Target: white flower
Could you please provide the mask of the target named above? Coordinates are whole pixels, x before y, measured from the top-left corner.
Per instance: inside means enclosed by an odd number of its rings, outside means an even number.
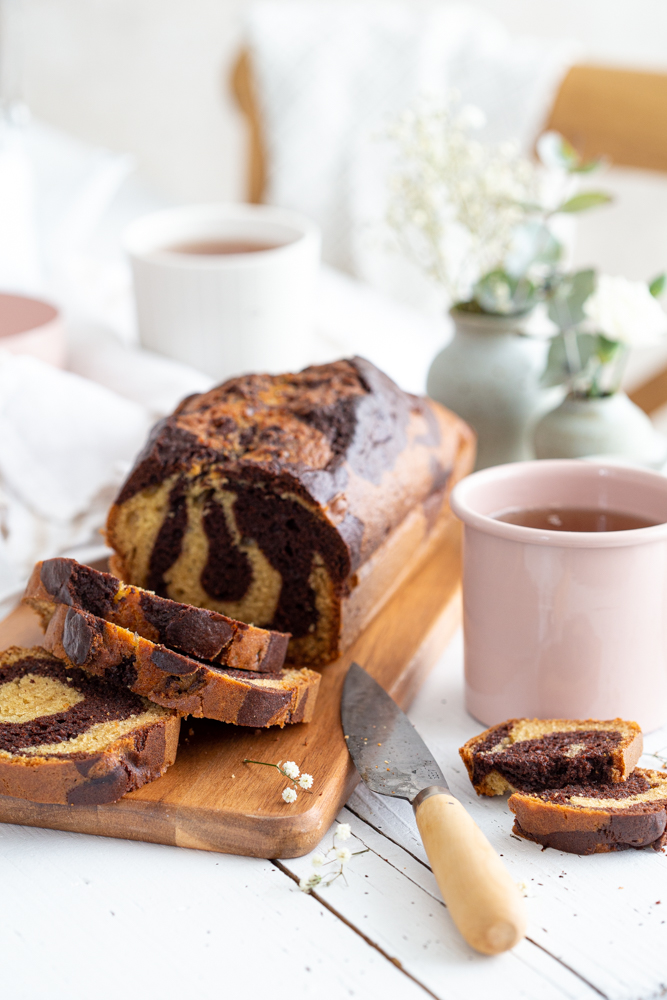
[[[396,173],[391,177],[387,221],[396,234],[402,251],[432,279],[444,286],[453,300],[465,300],[480,277],[504,261],[514,227],[534,213],[525,207],[538,201],[543,169],[521,155],[514,144],[487,146],[469,137],[468,129],[483,125],[483,116],[479,109],[470,107],[456,108],[456,95],[451,92],[444,104],[436,106],[424,101],[409,115],[404,115],[388,134],[396,143],[398,158]]]
[[[336,848],[336,858],[343,863],[349,861],[352,856],[352,854],[349,848]]]
[[[311,873],[310,875],[299,880],[299,887],[303,892],[308,893],[322,881],[322,876],[316,873]]]
[[[335,835],[337,837],[341,840],[346,840],[350,838],[351,834],[351,828],[350,824],[346,823],[339,823],[336,828]]]
[[[631,347],[648,346],[657,342],[667,331],[667,316],[644,282],[634,282],[622,277],[599,275],[595,292],[585,302],[584,311],[595,332],[603,334],[608,340],[624,343]]]
[[[299,769],[295,762],[291,761],[285,761],[281,766],[281,768],[286,775],[291,779],[296,780],[299,776]]]
[[[479,129],[483,128],[486,124],[487,119],[483,111],[476,105],[469,104],[463,106],[458,113],[456,117],[455,123],[459,128],[464,130]]]
[[[326,860],[325,855],[319,852],[314,854],[311,860],[312,865],[317,868],[322,866]]]
[[[310,789],[313,784],[313,776],[305,772],[300,775],[298,779],[298,783],[302,788],[306,789]]]
[[[293,788],[288,787],[283,790],[282,795],[283,800],[287,803],[293,803],[297,798],[297,792]]]

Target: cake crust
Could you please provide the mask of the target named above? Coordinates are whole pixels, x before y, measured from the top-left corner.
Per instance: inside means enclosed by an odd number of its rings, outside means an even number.
[[[243,726],[265,727],[310,721],[314,711],[321,676],[313,670],[287,668],[271,673],[260,674],[223,667],[192,659],[82,610],[64,605],[58,605],[48,624],[44,638],[44,647],[74,666],[123,686],[151,701],[185,715],[208,718]]]
[[[637,723],[624,720],[512,719],[488,729],[468,741],[459,751],[471,781],[478,794],[491,796],[516,791],[530,792],[576,784],[620,782],[626,779],[636,767],[643,750],[642,733]]]
[[[180,726],[180,717],[128,692],[118,692],[96,678],[88,677],[40,647],[12,647],[0,655],[0,794],[41,803],[71,805],[97,805],[116,801],[124,795],[160,777],[175,760]]]
[[[637,768],[625,781],[612,784],[574,786],[532,794],[514,793],[507,804],[515,816],[513,833],[547,847],[578,854],[602,853],[653,846],[658,849],[663,846],[667,821],[667,773]]]
[[[209,608],[263,627],[292,633],[287,661],[318,666],[335,659],[367,620],[366,608],[354,606],[352,616],[346,615],[350,599],[365,573],[406,519],[418,512],[409,540],[412,553],[438,526],[454,476],[466,473],[472,461],[474,435],[462,421],[432,401],[407,395],[369,362],[355,358],[279,376],[247,375],[184,401],[171,416],[157,425],[109,513],[106,538],[115,552],[111,568],[124,580],[186,603]],[[364,604],[372,598],[375,611],[383,599],[367,578]],[[387,555],[378,559],[378,574],[385,574],[392,555],[391,544]]]
[[[256,628],[206,609],[197,608],[159,597],[151,592],[123,583],[113,576],[66,558],[54,558],[35,564],[23,600],[38,612],[45,630],[59,603],[75,607],[134,632],[145,638],[190,656],[238,669],[268,673],[279,671],[284,663],[289,635]]]

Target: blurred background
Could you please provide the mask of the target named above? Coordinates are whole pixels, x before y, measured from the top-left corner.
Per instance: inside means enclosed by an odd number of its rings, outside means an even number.
[[[36,117],[87,141],[134,155],[139,173],[165,196],[175,200],[242,199],[245,195],[246,128],[227,81],[244,38],[244,17],[251,0],[24,0],[25,40],[24,73],[26,99]],[[667,72],[667,4],[659,0],[561,0],[556,4],[519,0],[476,0],[474,7],[499,19],[511,32],[551,40],[559,38],[579,42],[578,61]]]

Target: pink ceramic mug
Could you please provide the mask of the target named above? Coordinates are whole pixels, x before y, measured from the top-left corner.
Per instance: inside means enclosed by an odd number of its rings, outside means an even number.
[[[511,717],[631,719],[648,732],[667,722],[667,478],[655,473],[627,467],[581,461],[551,460],[504,465],[477,472],[457,484],[450,499],[453,511],[465,523],[463,574],[466,708],[475,718],[490,726]],[[500,521],[491,516],[505,510],[551,507],[596,508],[638,515],[662,523],[632,530],[600,532],[542,530]]]

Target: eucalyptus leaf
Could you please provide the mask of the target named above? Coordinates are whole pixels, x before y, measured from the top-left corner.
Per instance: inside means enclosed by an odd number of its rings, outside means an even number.
[[[608,364],[616,355],[622,345],[617,341],[610,340],[602,334],[597,334],[597,342],[595,350],[596,355],[602,364]]]
[[[611,195],[603,192],[587,191],[574,196],[562,204],[556,211],[566,213],[574,213],[584,211],[601,205],[610,203],[613,199]]]
[[[551,342],[547,360],[547,364],[541,378],[541,384],[545,387],[551,387],[563,384],[569,376],[569,372],[567,362],[567,357],[562,332],[553,337]]]
[[[527,311],[537,302],[537,289],[531,281],[524,277],[515,277],[502,270],[498,269],[482,277],[473,290],[474,299],[485,313],[497,315],[516,315]]]
[[[538,220],[532,220],[515,227],[509,249],[505,261],[505,270],[510,276],[518,278],[526,273],[533,264],[541,264],[554,268],[562,258],[563,247],[550,230],[544,223]]]
[[[606,159],[602,157],[585,162],[581,162],[576,166],[569,168],[569,173],[574,174],[588,174],[597,171],[607,163]]]
[[[558,132],[549,131],[542,134],[537,141],[537,151],[540,159],[546,167],[570,171],[580,163],[580,156],[570,142]]]
[[[596,272],[592,269],[586,269],[569,275],[565,275],[552,291],[549,301],[548,310],[549,318],[562,330],[572,329],[584,320],[585,316],[583,308],[585,302],[595,289],[596,283]]]
[[[586,333],[575,333],[571,331],[567,334],[559,333],[551,341],[546,368],[541,378],[542,386],[549,387],[560,385],[570,380],[574,376],[585,370],[591,361],[597,356],[598,348],[598,336]],[[574,349],[568,348],[567,337]]]
[[[654,278],[649,285],[649,290],[651,295],[656,298],[661,296],[667,286],[667,275],[663,273]]]

